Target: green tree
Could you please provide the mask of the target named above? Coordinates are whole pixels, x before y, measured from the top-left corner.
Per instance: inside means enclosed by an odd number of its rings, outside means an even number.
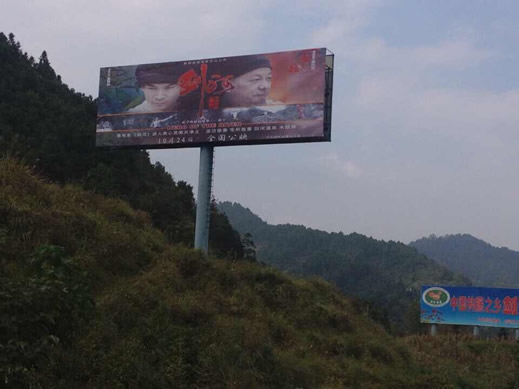
[[[252,234],[251,234],[247,232],[243,236],[241,241],[243,246],[243,255],[244,259],[251,262],[255,262],[256,260],[256,247],[254,242],[252,239]]]
[[[151,217],[155,226],[164,231],[170,241],[192,246],[194,237],[195,203],[191,186],[184,182],[176,182],[160,163],[152,164],[147,150],[121,150],[95,149],[96,102],[91,97],[77,92],[67,86],[52,68],[46,51],[43,51],[38,61],[22,52],[21,46],[13,34],[0,34],[0,152],[19,158],[34,169],[38,174],[58,183],[79,183],[85,188],[107,196],[120,198],[129,202],[133,207],[147,212]],[[231,253],[239,257],[243,254],[239,235],[215,207],[212,211],[211,229],[214,236],[210,238],[210,245],[216,254]]]
[[[75,336],[75,331],[80,323],[90,319],[94,310],[94,300],[85,281],[87,275],[66,258],[62,247],[47,245],[36,248],[33,256],[27,262],[27,273],[23,281],[7,277],[0,277],[0,381],[10,387],[36,387],[38,369],[56,345],[65,345]]]

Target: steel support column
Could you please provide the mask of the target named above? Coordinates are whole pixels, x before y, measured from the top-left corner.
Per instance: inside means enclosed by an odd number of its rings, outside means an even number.
[[[200,147],[200,156],[199,177],[197,201],[196,214],[195,237],[194,248],[202,250],[206,254],[208,253],[209,229],[211,198],[214,152],[213,146],[207,146],[205,145]]]

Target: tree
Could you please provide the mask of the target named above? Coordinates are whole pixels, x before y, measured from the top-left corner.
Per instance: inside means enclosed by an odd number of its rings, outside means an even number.
[[[48,59],[47,52],[43,51],[39,59],[39,61],[36,67],[36,68],[41,75],[45,78],[49,80],[55,80],[56,78],[56,74],[54,70],[52,68]]]
[[[245,233],[241,240],[243,248],[243,258],[248,261],[252,262],[256,262],[256,247],[254,242],[252,239],[252,235],[249,233]]]

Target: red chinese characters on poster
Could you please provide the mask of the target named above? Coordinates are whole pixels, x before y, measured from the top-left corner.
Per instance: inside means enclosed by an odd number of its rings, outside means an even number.
[[[505,296],[503,300],[499,298],[492,299],[492,298],[480,296],[472,297],[474,296],[455,296],[450,298],[450,305],[453,310],[457,310],[463,312],[467,311],[470,312],[502,313],[508,315],[518,315],[518,297]]]

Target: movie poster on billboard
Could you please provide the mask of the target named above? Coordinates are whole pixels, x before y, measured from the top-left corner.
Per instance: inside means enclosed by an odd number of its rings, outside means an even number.
[[[225,145],[325,141],[330,141],[329,130],[325,129],[326,49],[320,48],[285,52],[187,61],[107,67],[101,69],[96,134],[96,145],[107,147],[168,148],[177,147],[196,147],[204,144]]]

